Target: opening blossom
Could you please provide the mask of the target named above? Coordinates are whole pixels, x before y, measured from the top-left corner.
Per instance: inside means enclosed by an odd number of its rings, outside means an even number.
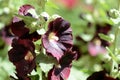
[[[11,29],[14,35],[19,37],[22,38],[26,39],[24,38],[29,39],[30,39],[34,41],[38,40],[41,36],[36,32],[36,31],[30,34],[29,31],[30,33],[30,29],[26,27],[26,25],[24,21],[17,17],[14,17],[13,20],[12,24]],[[28,16],[36,19],[38,18],[34,15],[36,14],[33,14],[29,11],[31,10],[36,11],[33,9],[35,8],[30,5],[24,5],[20,7],[18,14],[24,16]]]
[[[72,30],[70,27],[70,23],[69,23],[63,19],[62,18],[58,18],[54,20],[49,23],[47,32],[42,36],[42,43],[44,47],[46,50],[47,54],[51,55],[57,59],[59,61],[61,57],[65,54],[64,52],[68,50],[68,49],[72,47],[73,43]]]

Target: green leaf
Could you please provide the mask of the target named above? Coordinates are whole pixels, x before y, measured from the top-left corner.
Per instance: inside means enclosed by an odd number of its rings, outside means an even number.
[[[39,63],[47,63],[45,64],[53,63],[57,63],[56,59],[50,56],[48,56],[42,53],[40,53],[36,58],[36,62]]]
[[[46,5],[50,7],[56,9],[60,9],[57,7],[58,6],[53,3],[49,1],[47,1]]]
[[[48,80],[45,73],[43,71],[42,76],[42,80]]]
[[[99,33],[100,38],[106,41],[112,41],[114,40],[107,35],[101,34],[103,33]]]
[[[80,71],[77,69],[73,67],[72,66],[70,75],[68,79],[69,80],[86,80],[88,76],[89,75],[85,73],[81,71]]]
[[[53,63],[45,64],[47,63],[41,63],[39,64],[40,66],[42,71],[46,73],[49,72],[50,68],[51,70],[53,66]]]
[[[57,60],[53,58],[53,57],[45,55],[46,54],[41,53],[36,57],[36,61],[39,65],[41,69],[44,73],[47,73],[53,66],[53,65],[57,63],[56,61]]]
[[[106,47],[106,48],[113,60],[114,60],[117,64],[118,60],[114,54],[109,48],[110,47]]]
[[[30,76],[31,80],[39,80],[39,75],[38,74],[36,75],[32,75]]]
[[[109,13],[111,18],[115,19],[119,17],[120,15],[120,14],[119,10],[113,9],[111,9]]]
[[[32,32],[36,31],[38,22],[37,23],[37,19],[34,18],[29,16],[24,16],[17,14],[14,15],[20,18],[25,22],[27,26],[26,27],[30,29],[30,32],[28,33],[34,33]]]
[[[37,20],[34,18],[29,16],[25,16],[17,14],[14,15],[16,16],[23,19],[24,21],[28,23],[35,22]]]

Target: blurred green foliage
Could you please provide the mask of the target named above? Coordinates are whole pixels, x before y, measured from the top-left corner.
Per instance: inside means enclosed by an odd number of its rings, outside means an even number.
[[[78,1],[76,5],[71,9],[67,9],[69,8],[64,6],[66,5],[62,3],[60,3],[60,0],[46,0],[47,2],[45,6],[45,10],[42,6],[41,8],[41,4],[45,4],[46,3],[41,0],[0,0],[0,29],[1,29],[5,26],[11,23],[11,21],[14,15],[17,14],[19,7],[24,4],[30,4],[34,6],[38,14],[39,14],[44,11],[48,13],[51,17],[53,14],[57,14],[61,16],[70,22],[73,30],[74,44],[76,44],[80,45],[80,48],[84,50],[82,51],[85,52],[87,48],[87,46],[82,43],[76,41],[76,36],[83,36],[84,34],[84,39],[86,35],[88,37],[86,38],[92,37],[95,31],[96,30],[94,30],[96,26],[94,25],[98,24],[102,24],[106,23],[113,24],[109,18],[108,14],[106,13],[110,11],[110,9],[118,9],[118,6],[119,0],[80,0],[76,0]],[[88,76],[89,75],[95,71],[98,71],[102,69],[101,61],[105,60],[104,59],[103,56],[99,55],[95,57],[91,57],[88,53],[83,56],[77,61],[73,63],[73,68],[72,66],[71,74],[69,80],[86,80],[86,79]],[[9,62],[7,54],[8,50],[11,47],[2,40],[2,36],[1,35],[0,42],[0,80],[9,80],[9,77],[11,74],[14,75],[15,69],[13,65]],[[88,28],[88,23],[92,23],[92,27]],[[81,14],[84,19],[84,20],[80,18]],[[32,80],[36,80],[34,77],[31,77],[35,79]],[[41,66],[45,64],[40,64]],[[46,66],[48,66],[47,64]]]

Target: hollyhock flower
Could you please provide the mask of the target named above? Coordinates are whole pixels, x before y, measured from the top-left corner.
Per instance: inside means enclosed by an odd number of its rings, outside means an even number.
[[[71,64],[73,60],[77,59],[75,60],[79,59],[77,58],[79,57],[77,52],[74,51],[70,52],[72,51],[67,51],[65,55],[61,58],[59,64],[55,66],[49,71],[48,75],[48,79],[51,80],[65,80],[69,77],[70,71],[72,64]]]
[[[36,40],[35,41],[41,37],[36,31],[30,34],[29,33],[30,31],[26,26],[25,22],[17,17],[14,17],[13,20],[12,24],[11,29],[14,35],[19,36],[17,37],[24,38],[28,38],[32,40]],[[18,13],[20,14],[18,15],[29,16],[35,18],[36,18],[35,12],[34,14],[30,12],[31,9],[35,10],[33,9],[35,8],[30,5],[24,5],[22,6],[21,6]],[[25,36],[26,36],[27,37],[25,37]]]
[[[101,45],[104,47],[109,46],[109,42],[108,42],[104,40],[99,37],[99,33],[101,33],[107,35],[111,29],[112,27],[112,25],[105,23],[102,25],[96,24],[96,33],[92,40],[92,41],[96,39],[99,39],[101,41]]]
[[[14,17],[13,19],[13,23],[11,27],[12,32],[17,36],[20,37],[25,34],[29,33],[29,29],[25,27],[25,25],[24,21],[18,18],[19,17]],[[29,13],[28,10],[33,9],[35,8],[29,5],[24,5],[22,6],[21,6],[18,13],[20,15],[27,16],[31,16],[33,15]]]
[[[29,29],[25,27],[25,24],[23,20],[19,20],[15,17],[14,16],[13,22],[11,27],[12,33],[16,36],[20,37],[24,35],[25,34],[29,33]]]
[[[92,75],[87,78],[87,80],[117,80],[113,78],[109,76],[108,77],[105,71],[99,71],[101,72],[96,72],[92,74]]]
[[[102,25],[98,24],[96,24],[96,35],[100,34],[98,33],[108,34],[109,30],[110,31],[112,27],[113,26],[107,23],[106,23]]]
[[[32,16],[31,12],[30,14],[29,11],[30,9],[34,9],[34,7],[30,5],[24,5],[22,6],[21,6],[18,13],[21,15],[25,16],[29,15],[27,16]]]
[[[99,33],[101,33],[107,35],[109,31],[110,31],[112,26],[111,25],[106,23],[107,24],[102,25],[96,24],[96,31],[95,35],[92,40],[88,43],[88,50],[91,56],[95,56],[99,54],[100,53],[106,53],[107,51],[105,48],[105,47],[110,45],[111,44],[107,41],[103,40],[99,37]]]
[[[40,36],[36,31],[31,34],[26,34],[20,37],[22,39],[30,39],[28,40],[36,41],[41,38],[41,34]]]
[[[14,23],[13,23],[11,27],[12,32],[17,36],[20,38],[25,39],[29,39],[33,41],[35,41],[41,38],[41,34],[40,36],[36,31],[30,34],[29,33],[30,30],[29,29],[25,27],[25,25],[24,21],[19,21]]]
[[[51,55],[57,59],[59,61],[62,56],[63,56],[65,51],[66,51],[70,48],[71,48],[73,44],[72,29],[70,27],[70,23],[69,23],[63,19],[62,18],[58,18],[54,20],[49,23],[47,32],[42,36],[42,43],[44,47],[46,50],[47,54]]]
[[[26,78],[27,74],[28,74],[34,69],[36,65],[35,64],[35,56],[36,56],[34,52],[35,48],[34,43],[33,45],[32,41],[25,39],[13,39],[12,45],[12,49],[8,52],[9,58],[9,59],[16,67],[17,75],[22,78]]]
[[[106,53],[107,52],[105,48],[105,46],[104,48],[101,44],[101,41],[99,39],[95,39],[97,40],[94,40],[94,42],[89,42],[88,45],[88,50],[91,56],[95,56],[102,53]]]

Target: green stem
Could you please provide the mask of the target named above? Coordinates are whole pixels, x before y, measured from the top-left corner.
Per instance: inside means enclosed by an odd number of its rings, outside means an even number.
[[[115,54],[116,53],[117,41],[117,36],[119,32],[119,28],[117,26],[117,29],[115,31],[115,37],[114,42],[113,53]]]
[[[112,65],[111,66],[110,75],[114,77],[113,74],[115,63],[117,63],[117,60],[115,56],[111,50],[107,47],[106,48],[112,58],[111,63]]]
[[[48,0],[39,0],[38,5],[40,5],[41,11],[41,12],[45,11],[45,5],[47,1]]]
[[[119,31],[119,27],[117,27],[115,31],[115,37],[113,47],[113,52],[109,50],[111,49],[107,48],[106,48],[109,52],[112,58],[112,59],[111,63],[112,61],[111,65],[112,63],[110,75],[114,77],[113,75],[115,64],[116,62],[117,64],[117,60],[115,55],[116,55],[117,42],[117,38]]]
[[[118,0],[118,10],[120,10],[120,0]]]
[[[39,73],[39,80],[42,80],[42,71],[40,67],[41,66],[37,66],[37,73]]]
[[[115,56],[112,52],[107,46],[106,48],[107,50],[114,61],[117,62],[117,60]]]

